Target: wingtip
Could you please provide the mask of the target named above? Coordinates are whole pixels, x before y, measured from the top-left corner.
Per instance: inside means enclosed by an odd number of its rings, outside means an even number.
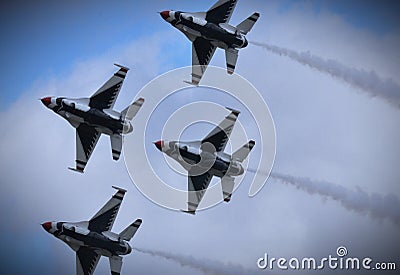
[[[198,86],[199,84],[199,82],[193,82],[195,81],[189,82],[191,81],[186,81],[184,80],[183,82],[194,86]]]
[[[236,116],[238,116],[240,113],[240,111],[229,107],[224,107],[229,110]]]
[[[127,71],[129,70],[129,68],[125,66],[121,65],[117,63],[114,63],[114,65],[118,67]]]
[[[121,192],[126,193],[127,191],[127,190],[120,187],[114,186],[114,185],[111,187]]]
[[[81,173],[82,175],[84,172],[84,170],[79,169],[71,167],[68,167],[68,169],[72,171]]]
[[[191,210],[192,211],[188,210],[184,210],[182,209],[179,211],[189,214],[194,215],[197,213],[195,211]]]

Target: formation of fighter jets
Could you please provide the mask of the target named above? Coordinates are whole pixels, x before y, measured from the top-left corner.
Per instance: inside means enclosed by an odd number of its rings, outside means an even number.
[[[121,112],[116,112],[113,108],[129,68],[116,64],[120,68],[108,81],[89,98],[44,97],[40,100],[45,106],[64,118],[76,129],[76,165],[71,170],[83,173],[89,159],[102,133],[109,135],[113,160],[119,160],[123,144],[123,135],[133,132],[131,121],[137,114],[144,102],[144,98],[139,98]],[[188,172],[188,208],[183,211],[191,214],[195,213],[214,175],[221,178],[221,182],[224,202],[229,202],[235,186],[235,177],[244,174],[243,163],[256,143],[252,139],[231,155],[224,152],[231,133],[240,112],[229,108],[230,114],[202,140],[189,142],[177,141],[158,141],[154,143],[158,149],[181,164]],[[228,24],[238,0],[219,0],[206,12],[191,13],[176,11],[160,11],[162,18],[184,33],[192,43],[192,80],[190,84],[198,85],[217,47],[225,49],[227,70],[230,75],[234,72],[238,56],[238,49],[246,47],[248,43],[245,36],[252,28],[259,17],[258,13],[253,14],[235,27]],[[132,250],[129,242],[143,221],[139,218],[119,234],[110,232],[126,190],[113,186],[117,191],[113,196],[89,221],[75,222],[46,222],[41,225],[45,230],[66,243],[76,252],[76,274],[81,275],[92,275],[101,256],[109,257],[111,274],[120,274],[122,265],[122,255],[128,255]]]

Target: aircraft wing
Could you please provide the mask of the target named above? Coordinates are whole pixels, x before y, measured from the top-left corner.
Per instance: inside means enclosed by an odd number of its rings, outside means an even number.
[[[206,21],[217,24],[224,23],[228,23],[237,3],[237,0],[220,0],[216,3],[207,11],[206,16]]]
[[[86,247],[82,247],[77,251],[76,256],[76,274],[79,275],[92,275],[97,265],[101,255],[97,254],[94,250]]]
[[[214,146],[216,151],[218,152],[220,151],[224,151],[225,148],[236,121],[240,111],[232,110],[230,114],[217,126],[202,140],[202,144],[206,143],[210,143]]]
[[[129,69],[125,67],[115,64],[116,66],[120,67],[119,71],[114,74],[102,87],[93,94],[90,98],[89,106],[93,108],[102,109],[112,109],[118,96],[124,80],[127,73]]]
[[[191,176],[189,171],[188,180],[188,192],[189,190],[188,197],[188,213],[194,214],[207,189],[212,178],[212,174],[208,172],[204,173],[205,174]]]
[[[71,168],[69,169],[83,173],[85,167],[98,141],[100,134],[96,129],[85,124],[80,124],[76,130],[76,168]]]
[[[202,37],[198,37],[193,41],[192,46],[192,84],[198,85],[216,49],[211,43]]]
[[[89,222],[88,229],[100,233],[106,231],[110,231],[112,228],[115,219],[117,215],[126,190],[114,186],[112,187],[118,190],[108,202],[91,218]]]

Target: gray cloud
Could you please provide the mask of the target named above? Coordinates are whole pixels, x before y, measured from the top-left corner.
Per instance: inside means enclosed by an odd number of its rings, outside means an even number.
[[[252,44],[262,47],[270,52],[288,57],[293,60],[339,79],[364,92],[368,94],[369,96],[382,98],[395,107],[400,108],[400,86],[391,79],[383,79],[373,70],[369,71],[348,67],[332,59],[324,59],[314,55],[309,52],[300,52],[277,46],[259,42],[251,41]]]

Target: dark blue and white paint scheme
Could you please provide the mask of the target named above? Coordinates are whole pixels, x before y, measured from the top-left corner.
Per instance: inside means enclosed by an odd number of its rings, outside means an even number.
[[[101,255],[109,258],[111,273],[113,275],[120,274],[122,265],[122,255],[126,255],[131,253],[132,249],[128,243],[135,234],[142,222],[139,218],[119,234],[111,232],[114,221],[117,215],[126,190],[113,186],[117,191],[113,196],[89,221],[75,222],[46,222],[41,225],[46,231],[63,241],[76,252],[76,275],[90,275],[94,272]]]
[[[230,75],[234,72],[238,56],[238,49],[247,47],[248,42],[245,36],[252,28],[259,17],[259,13],[254,13],[235,27],[228,23],[238,0],[219,0],[206,12],[163,11],[160,13],[161,17],[173,26],[184,33],[187,38],[192,42],[192,80],[191,84],[198,85],[217,47],[221,48],[225,50],[226,58],[227,71]]]
[[[104,85],[89,98],[44,97],[41,100],[44,105],[67,120],[76,130],[76,167],[69,169],[83,173],[86,165],[96,145],[101,134],[106,134],[110,136],[112,155],[114,160],[118,160],[121,153],[123,140],[122,135],[132,132],[133,128],[130,122],[142,106],[144,99],[140,98],[126,108],[120,113],[113,110],[113,107],[118,96],[124,80],[129,69],[120,65],[114,64],[120,68]]]
[[[240,111],[230,109],[231,113],[202,140],[186,142],[180,141],[165,141],[161,140],[153,143],[158,149],[179,163],[188,173],[188,204],[188,209],[183,211],[194,215],[196,210],[206,191],[213,176],[221,177],[221,182],[224,201],[229,202],[231,198],[235,183],[234,181],[235,177],[243,174],[244,170],[242,163],[247,157],[254,146],[255,142],[251,140],[231,155],[224,152],[226,146]]]

